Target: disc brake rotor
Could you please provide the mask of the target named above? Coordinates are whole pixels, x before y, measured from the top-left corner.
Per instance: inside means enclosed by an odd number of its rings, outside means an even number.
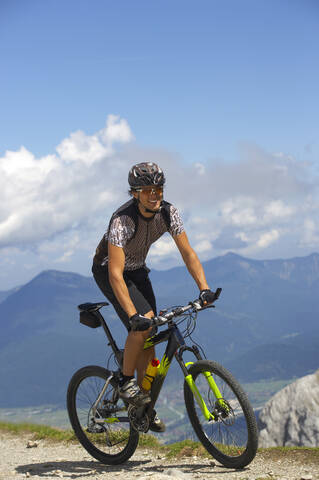
[[[235,415],[234,411],[229,403],[225,399],[221,399],[215,402],[214,416],[215,414],[216,418],[227,426],[232,426],[235,422]]]

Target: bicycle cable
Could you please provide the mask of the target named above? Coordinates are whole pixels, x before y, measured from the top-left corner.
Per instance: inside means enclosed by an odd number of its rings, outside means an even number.
[[[203,348],[192,336],[193,332],[195,331],[197,322],[196,323],[198,313],[196,312],[198,311],[190,311],[192,312],[185,313],[182,319],[178,322],[175,322],[178,324],[187,319],[187,325],[185,329],[182,333],[183,333],[185,339],[189,338],[192,343],[197,346],[197,347],[200,351],[202,354],[203,358],[207,359],[205,352]]]

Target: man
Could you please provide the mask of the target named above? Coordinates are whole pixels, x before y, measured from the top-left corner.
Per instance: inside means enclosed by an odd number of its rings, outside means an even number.
[[[94,257],[92,270],[96,283],[112,304],[128,331],[128,336],[125,345],[120,395],[126,402],[136,405],[143,405],[149,401],[149,397],[141,388],[142,383],[148,363],[155,355],[155,349],[142,350],[145,340],[150,336],[152,329],[150,319],[156,315],[156,302],[145,261],[150,246],[166,232],[170,233],[176,244],[189,271],[199,288],[201,300],[205,305],[213,301],[214,295],[207,283],[203,268],[196,254],[190,245],[178,211],[174,206],[162,200],[165,181],[164,172],[154,163],[138,163],[131,168],[128,177],[132,199],[123,205],[112,215],[108,229],[98,246]],[[156,414],[150,425],[151,430],[159,432],[165,430],[165,426]],[[137,381],[134,377],[135,370],[137,370]]]

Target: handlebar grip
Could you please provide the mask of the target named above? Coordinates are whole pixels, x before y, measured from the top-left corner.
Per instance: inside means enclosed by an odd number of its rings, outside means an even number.
[[[216,301],[219,297],[222,290],[222,288],[220,287],[218,287],[215,292],[215,299]]]

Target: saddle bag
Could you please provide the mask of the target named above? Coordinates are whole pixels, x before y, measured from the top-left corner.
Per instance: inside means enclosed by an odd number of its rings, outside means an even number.
[[[100,320],[96,314],[95,312],[81,311],[80,314],[80,323],[87,326],[91,328],[96,328],[101,326],[101,324]]]

